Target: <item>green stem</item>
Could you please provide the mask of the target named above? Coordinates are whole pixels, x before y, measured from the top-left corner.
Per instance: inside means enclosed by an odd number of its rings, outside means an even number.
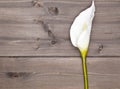
[[[84,77],[83,75],[84,79],[84,89],[89,89],[88,80],[87,65],[86,60],[86,55],[83,55],[82,53],[82,63],[83,73]]]

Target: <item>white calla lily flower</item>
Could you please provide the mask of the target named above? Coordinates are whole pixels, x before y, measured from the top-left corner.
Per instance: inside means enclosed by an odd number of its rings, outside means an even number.
[[[88,8],[80,13],[75,19],[70,29],[70,33],[71,41],[73,45],[73,46],[77,47],[80,51],[82,58],[83,73],[84,75],[84,89],[88,89],[89,88],[88,85],[88,76],[87,72],[86,57],[87,53],[90,39],[90,35],[92,26],[92,22],[94,17],[95,9],[94,0],[92,1],[92,5]]]
[[[94,1],[92,1],[92,5],[87,9],[81,12],[75,19],[71,27],[70,32],[71,41],[73,45],[73,46],[77,47],[82,51],[83,50],[87,50],[89,45],[90,36],[92,24],[92,21],[94,17],[95,8]]]

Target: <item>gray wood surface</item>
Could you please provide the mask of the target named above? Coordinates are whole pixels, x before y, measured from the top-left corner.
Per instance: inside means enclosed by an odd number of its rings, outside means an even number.
[[[26,57],[28,58],[0,58],[0,85],[1,89],[25,89],[49,89],[53,88],[54,89],[83,89],[83,79],[81,66],[81,62],[80,58],[71,57],[63,58],[65,57],[60,58],[56,57],[52,58],[44,58],[46,57],[40,58],[32,58]],[[96,58],[92,57],[94,58],[88,58],[87,62],[88,66],[89,81],[90,85],[90,89],[119,89],[120,87],[119,83],[120,75],[119,67],[120,63],[120,58],[110,58],[112,57],[106,58]],[[7,87],[6,85],[7,83]]]
[[[56,57],[35,57],[37,58],[33,57],[34,58],[29,57],[17,58],[18,57],[14,58],[6,58],[2,57],[1,59],[0,57],[0,72],[38,72],[44,75],[45,74],[57,74],[61,73],[66,74],[78,74],[82,75],[81,62],[81,58],[79,57],[58,57],[60,58]],[[104,58],[88,57],[87,59],[88,69],[88,73],[91,75],[99,75],[97,76],[106,75],[116,75],[120,76],[119,74],[120,74],[119,68],[120,64],[120,57],[116,58],[112,57]]]
[[[75,16],[79,14],[79,12],[83,10],[89,6],[91,2],[85,1],[71,0],[42,0],[38,1],[22,0],[8,0],[4,1],[0,0],[0,33],[1,33],[0,38],[0,49],[3,51],[0,51],[0,56],[79,56],[79,54],[77,50],[71,45],[69,37],[69,32],[70,26]],[[97,2],[96,0],[96,17],[95,17],[93,26],[91,39],[90,50],[88,56],[119,56],[120,50],[119,44],[120,42],[119,37],[120,39],[120,30],[119,32],[120,24],[120,11],[119,13],[120,6],[120,2],[119,0],[115,0],[114,2],[111,0],[106,1],[102,0],[98,0]],[[103,49],[99,51],[99,50],[102,45]]]
[[[83,77],[81,65],[81,59],[78,49],[73,47],[70,41],[69,32],[72,22],[77,15],[91,4],[91,0],[0,0],[0,89],[83,89]],[[95,0],[96,9],[95,18],[93,22],[93,26],[92,30],[91,41],[87,61],[88,68],[89,80],[90,89],[120,89],[120,81],[119,83],[120,77],[120,37],[120,0]]]

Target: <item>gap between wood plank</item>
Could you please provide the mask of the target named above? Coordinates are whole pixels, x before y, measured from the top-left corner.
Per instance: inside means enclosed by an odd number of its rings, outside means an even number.
[[[58,58],[56,57],[63,58],[70,58],[75,57],[73,58],[82,57],[80,56],[0,56],[0,58]],[[87,58],[118,58],[119,57],[120,59],[120,56],[87,56]]]

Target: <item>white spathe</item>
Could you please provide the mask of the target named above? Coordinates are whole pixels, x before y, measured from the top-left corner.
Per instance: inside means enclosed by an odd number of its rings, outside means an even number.
[[[70,29],[70,33],[71,41],[73,45],[74,46],[80,49],[80,50],[84,49],[83,50],[88,48],[90,39],[91,28],[92,26],[92,21],[94,17],[95,9],[94,0],[92,1],[92,5],[88,8],[80,13],[75,19]]]

